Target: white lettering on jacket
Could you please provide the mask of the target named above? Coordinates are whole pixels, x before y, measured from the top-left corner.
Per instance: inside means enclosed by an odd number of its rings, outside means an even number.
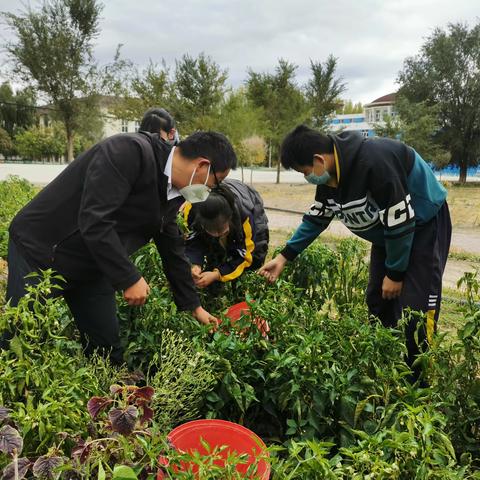
[[[414,211],[411,205],[411,198],[409,193],[405,198],[396,204],[380,212],[383,224],[390,228],[391,228],[406,222],[414,217]]]
[[[344,204],[337,203],[333,199],[329,199],[324,203],[317,201],[310,208],[306,215],[331,219],[334,215],[348,228],[353,231],[359,231],[368,230],[380,222],[379,209],[370,194],[364,197]]]

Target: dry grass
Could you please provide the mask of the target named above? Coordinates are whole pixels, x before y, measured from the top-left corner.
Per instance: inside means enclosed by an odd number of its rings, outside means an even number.
[[[448,186],[448,201],[453,224],[456,227],[480,229],[480,185],[476,186]]]

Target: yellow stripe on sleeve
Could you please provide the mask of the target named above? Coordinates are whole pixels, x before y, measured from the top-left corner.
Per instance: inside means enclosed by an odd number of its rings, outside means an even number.
[[[220,280],[223,282],[227,282],[232,280],[236,278],[242,274],[245,268],[248,268],[252,263],[253,258],[251,253],[254,251],[255,245],[252,238],[252,230],[249,218],[247,218],[243,224],[243,227],[245,235],[245,239],[246,253],[244,259],[242,263],[238,265],[236,269],[227,275],[221,276]]]

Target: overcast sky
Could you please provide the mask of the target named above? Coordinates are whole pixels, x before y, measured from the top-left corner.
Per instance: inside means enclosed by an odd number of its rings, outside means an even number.
[[[298,82],[303,83],[309,75],[310,59],[324,61],[330,53],[339,58],[339,72],[347,84],[346,98],[365,103],[396,90],[395,80],[405,57],[416,54],[424,41],[436,26],[444,27],[450,22],[465,22],[471,25],[479,21],[480,11],[479,0],[282,0],[182,0],[178,1],[148,0],[107,0],[102,15],[101,34],[97,42],[96,56],[99,61],[107,62],[112,59],[117,44],[123,43],[122,54],[140,66],[165,59],[167,65],[174,65],[174,59],[188,53],[195,56],[203,51],[228,70],[230,84],[238,86],[245,80],[247,67],[257,71],[273,71],[278,59],[284,58],[298,65]],[[25,3],[19,0],[0,0],[0,10],[18,12]],[[1,25],[3,39],[9,35]],[[3,64],[4,54],[0,53],[0,58]],[[33,0],[29,3],[34,6],[38,3]]]

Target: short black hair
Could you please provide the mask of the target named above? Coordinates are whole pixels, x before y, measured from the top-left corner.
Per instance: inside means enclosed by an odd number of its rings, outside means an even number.
[[[237,165],[237,158],[233,148],[226,136],[218,132],[210,131],[198,131],[179,142],[178,146],[183,156],[189,159],[194,159],[198,157],[204,157],[210,161],[215,172],[222,172],[229,169],[235,169]]]
[[[141,121],[139,129],[142,131],[146,131],[152,133],[160,133],[160,129],[168,133],[175,127],[175,122],[173,118],[168,111],[163,108],[155,107],[151,108],[145,112]]]
[[[333,153],[333,140],[328,136],[305,125],[299,125],[294,130],[287,134],[282,143],[280,152],[281,164],[286,169],[294,168],[297,166],[311,166],[313,163],[313,158],[315,154]]]

